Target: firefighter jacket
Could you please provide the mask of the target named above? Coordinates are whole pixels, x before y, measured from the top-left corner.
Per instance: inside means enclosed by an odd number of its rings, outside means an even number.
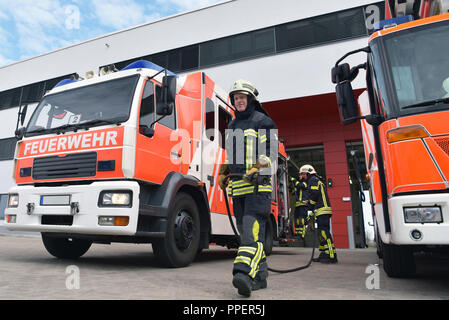
[[[261,156],[270,163],[270,167],[261,170],[260,173],[267,178],[264,184],[254,184],[244,181],[242,177],[232,176],[229,183],[230,189],[230,195],[237,197],[243,196],[257,192],[272,192],[271,175],[271,164],[277,159],[278,147],[278,140],[276,127],[272,119],[264,113],[257,111],[257,107],[261,108],[257,101],[253,101],[243,112],[236,111],[236,117],[229,125],[225,135],[225,144],[227,157],[225,163],[229,165],[229,170],[231,174],[247,174],[253,167]]]
[[[295,207],[304,206],[308,205],[309,195],[307,188],[307,182],[302,180],[298,180],[292,177],[290,177],[290,182],[292,186],[295,196],[296,200]]]
[[[309,194],[309,202],[310,208],[314,212],[315,216],[319,216],[325,214],[332,214],[331,206],[330,203],[325,184],[323,183],[317,175],[313,174],[308,177],[307,183]]]

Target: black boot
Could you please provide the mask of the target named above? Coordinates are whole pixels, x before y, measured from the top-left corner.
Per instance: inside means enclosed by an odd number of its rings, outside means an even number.
[[[325,254],[321,252],[317,258],[313,258],[312,261],[315,262],[321,262],[322,259],[326,259],[326,254]]]
[[[338,263],[337,255],[335,253],[333,258],[330,258],[329,254],[324,257],[322,259],[321,257],[319,262],[327,264],[331,264]]]
[[[265,279],[257,279],[257,276],[256,279],[252,280],[251,286],[253,291],[260,290],[258,289],[263,289],[267,288],[267,280]]]
[[[238,289],[238,293],[243,296],[248,297],[250,297],[252,289],[252,279],[247,275],[243,273],[239,272],[234,275],[233,280],[232,282],[234,287]]]

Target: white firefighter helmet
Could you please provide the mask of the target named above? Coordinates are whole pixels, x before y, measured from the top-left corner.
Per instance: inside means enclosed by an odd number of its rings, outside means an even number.
[[[304,165],[300,168],[299,172],[302,173],[316,174],[316,172],[313,166],[312,166],[308,164],[305,165]]]
[[[234,99],[233,97],[235,93],[242,93],[252,97],[253,99],[257,100],[258,92],[254,85],[252,85],[249,81],[243,80],[238,80],[233,83],[233,84],[230,90],[229,94],[232,106],[233,104],[234,106]]]

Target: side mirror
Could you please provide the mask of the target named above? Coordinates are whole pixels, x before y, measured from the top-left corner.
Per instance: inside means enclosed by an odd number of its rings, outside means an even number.
[[[175,103],[176,97],[176,76],[164,76],[162,82],[162,93],[161,97],[158,97],[157,105],[157,109],[156,111],[157,115],[166,116],[172,114]]]
[[[343,125],[351,124],[357,120],[358,114],[357,105],[352,88],[351,83],[347,80],[337,84],[336,89],[337,102],[339,107],[340,118]]]
[[[348,63],[343,63],[332,68],[331,73],[331,77],[332,83],[336,84],[343,81],[348,80],[351,78],[351,72],[350,67]]]
[[[153,126],[149,127],[145,125],[141,125],[139,128],[139,133],[146,136],[150,138],[154,136],[155,131]]]

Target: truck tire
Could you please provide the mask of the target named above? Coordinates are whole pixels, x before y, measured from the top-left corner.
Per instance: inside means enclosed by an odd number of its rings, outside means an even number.
[[[273,247],[274,243],[273,228],[273,223],[271,219],[272,218],[268,218],[266,223],[265,234],[265,241],[264,248],[266,256],[269,256],[272,252]]]
[[[196,203],[189,194],[180,192],[176,196],[172,206],[169,210],[166,234],[164,238],[159,239],[155,239],[152,243],[153,252],[157,260],[164,266],[174,268],[185,267],[192,263],[198,251],[200,238],[200,222],[198,209]]]
[[[389,244],[384,243],[379,239],[381,245],[383,260],[383,266],[385,271],[389,277],[396,278],[402,278],[409,277],[415,274],[416,270],[416,267],[412,248],[409,246],[405,246]]]
[[[62,259],[76,259],[80,257],[86,253],[92,245],[92,241],[82,239],[53,237],[46,234],[42,232],[42,240],[44,245],[46,249],[49,253],[57,258]]]

